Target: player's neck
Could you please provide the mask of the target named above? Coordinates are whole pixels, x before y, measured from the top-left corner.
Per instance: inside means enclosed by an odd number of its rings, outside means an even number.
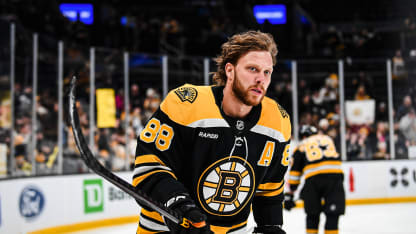
[[[238,118],[242,119],[247,116],[250,112],[252,108],[253,107],[245,104],[237,97],[235,95],[230,88],[231,87],[225,87],[223,93],[223,99],[221,105],[222,110],[223,110],[226,115],[234,118]]]

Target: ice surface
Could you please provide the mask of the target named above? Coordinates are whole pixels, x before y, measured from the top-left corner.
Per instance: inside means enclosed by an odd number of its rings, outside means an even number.
[[[339,234],[416,234],[416,203],[399,203],[395,204],[383,204],[347,206],[345,215],[340,217]],[[289,212],[284,211],[284,228],[288,234],[305,234],[305,215],[303,209],[297,208]],[[80,232],[76,232],[73,234],[133,234],[136,232],[137,224],[135,223],[130,224],[84,231]],[[323,228],[325,219],[324,215],[321,215],[320,229],[320,233],[324,233]],[[249,227],[254,226],[254,221],[250,216]]]

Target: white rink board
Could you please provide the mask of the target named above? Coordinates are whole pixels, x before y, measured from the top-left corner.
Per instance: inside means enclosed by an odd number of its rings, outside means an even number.
[[[394,161],[375,161],[353,162],[345,162],[342,167],[344,171],[344,185],[346,192],[347,199],[360,199],[383,198],[390,198],[411,197],[416,198],[416,160],[396,160]],[[351,181],[351,172],[353,176],[353,181]]]
[[[25,233],[45,228],[103,219],[137,215],[139,211],[137,203],[129,196],[101,178],[96,175],[78,175],[74,176],[59,176],[10,180],[0,181],[1,222],[0,227],[0,233]],[[117,174],[127,181],[131,181],[131,172]],[[22,196],[24,189],[29,187],[36,189],[34,190],[29,190]],[[92,181],[92,185],[87,183]],[[88,209],[87,204],[91,204]]]
[[[46,228],[92,221],[138,215],[139,208],[133,199],[96,175],[77,175],[73,176],[56,176],[9,180],[0,181],[0,234],[26,233]],[[343,166],[345,177],[344,183],[347,194],[347,199],[360,199],[407,198],[411,197],[416,199],[416,160],[400,161],[391,161],[345,162]],[[127,181],[131,181],[132,172],[117,173]],[[22,196],[24,189],[29,187],[36,189],[28,191]],[[86,203],[91,205],[90,209],[86,209]],[[350,177],[351,170],[353,174],[353,183]],[[43,203],[43,208],[36,207]],[[20,209],[19,204],[25,205]],[[353,184],[354,190],[350,189]],[[19,202],[21,197],[23,202]],[[100,180],[102,184],[101,190]]]

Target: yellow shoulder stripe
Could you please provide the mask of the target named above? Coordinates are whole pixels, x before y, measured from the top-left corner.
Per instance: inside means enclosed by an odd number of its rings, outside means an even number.
[[[286,111],[277,103],[273,100],[271,98],[265,97],[262,102],[262,110],[260,118],[258,124],[266,127],[271,128],[281,133],[286,141],[290,140],[291,136],[291,125],[290,118]]]
[[[160,107],[163,112],[169,116],[169,118],[175,122],[185,126],[202,119],[222,119],[222,117],[219,109],[215,102],[215,99],[210,86],[197,86],[186,84],[178,88],[169,92],[169,93],[165,99],[161,104]],[[185,88],[192,88],[192,92],[196,91],[196,96],[192,98],[192,103],[188,98],[184,98],[182,93],[178,92],[178,90],[182,90]]]

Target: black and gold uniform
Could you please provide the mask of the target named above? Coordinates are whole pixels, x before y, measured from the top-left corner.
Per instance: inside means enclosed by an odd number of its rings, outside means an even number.
[[[133,185],[142,190],[156,200],[164,202],[175,194],[184,192],[189,193],[200,209],[206,213],[211,229],[214,233],[231,233],[245,228],[251,208],[257,224],[282,224],[282,208],[284,181],[283,179],[287,169],[291,131],[290,119],[286,111],[270,98],[265,97],[261,103],[253,108],[245,119],[236,119],[226,116],[221,107],[223,95],[223,87],[215,86],[202,86],[184,85],[170,92],[140,134],[136,153]],[[148,208],[142,207],[139,223],[138,233],[155,233],[169,231],[161,216]]]
[[[338,233],[338,217],[345,212],[345,193],[343,185],[343,172],[341,166],[341,161],[340,156],[336,150],[335,145],[331,137],[321,134],[313,134],[303,139],[294,151],[292,158],[288,181],[291,192],[295,191],[300,183],[302,175],[304,178],[304,184],[300,193],[300,197],[304,202],[304,208],[307,215],[307,233],[318,233],[319,219],[320,212],[324,212],[327,218],[325,226],[325,233],[329,233],[334,234]]]

